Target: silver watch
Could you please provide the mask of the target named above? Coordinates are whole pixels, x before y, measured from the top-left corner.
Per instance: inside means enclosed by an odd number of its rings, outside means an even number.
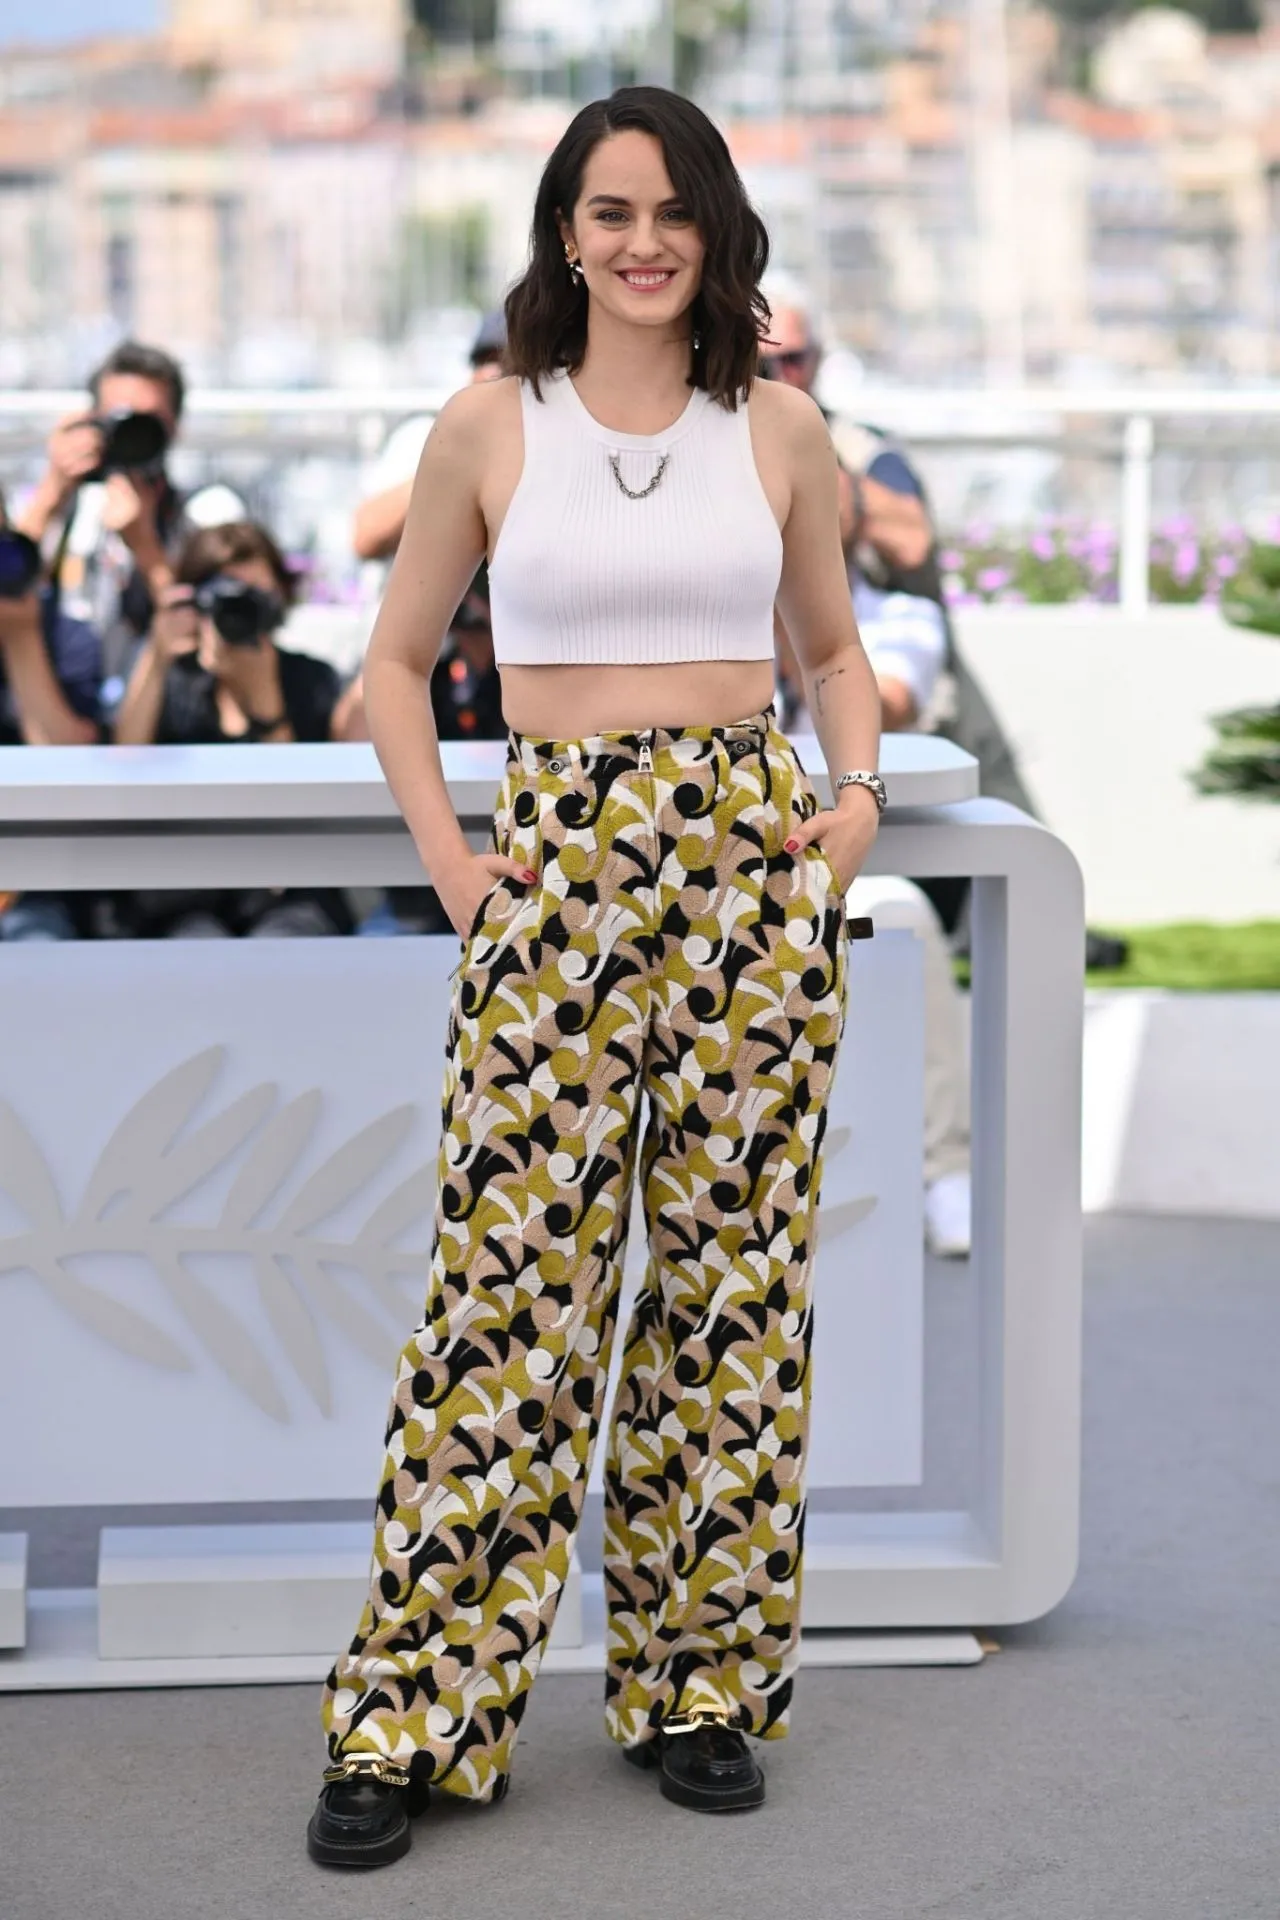
[[[833,783],[835,791],[851,786],[860,785],[869,788],[874,795],[879,813],[883,813],[887,804],[887,793],[883,780],[877,772],[865,770],[842,772]]]

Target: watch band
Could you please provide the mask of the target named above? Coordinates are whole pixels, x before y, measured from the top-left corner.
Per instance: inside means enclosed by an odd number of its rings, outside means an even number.
[[[834,790],[838,791],[846,787],[857,785],[865,786],[871,791],[876,801],[878,811],[882,813],[887,805],[887,794],[883,780],[879,774],[870,770],[855,770],[841,773],[834,781]]]

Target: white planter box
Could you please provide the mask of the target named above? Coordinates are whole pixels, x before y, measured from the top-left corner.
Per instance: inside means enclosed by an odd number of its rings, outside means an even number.
[[[1014,746],[1031,794],[1047,825],[1070,847],[1084,871],[1086,911],[1095,926],[1149,925],[1181,920],[1241,921],[1280,917],[1280,807],[1197,794],[1188,776],[1212,743],[1211,714],[1236,707],[1280,700],[1280,641],[1231,628],[1212,607],[1157,607],[1138,620],[1109,607],[976,608],[959,610],[958,629],[965,657],[985,688]]]

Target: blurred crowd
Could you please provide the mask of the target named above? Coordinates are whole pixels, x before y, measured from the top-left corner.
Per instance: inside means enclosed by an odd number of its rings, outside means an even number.
[[[232,488],[217,483],[186,494],[170,478],[169,457],[182,431],[184,383],[180,366],[160,348],[124,342],[90,376],[87,404],[53,428],[42,478],[9,517],[0,499],[0,745],[348,742],[367,737],[359,672],[345,685],[332,667],[281,639],[298,586],[271,530],[253,520]],[[956,649],[944,602],[935,531],[925,488],[907,450],[866,425],[838,416],[829,420],[840,464],[841,529],[859,627],[879,683],[885,730],[947,732],[979,756],[985,790],[1030,808],[1006,742]],[[329,888],[0,896],[0,940],[376,935],[449,931],[449,923],[432,888],[394,888],[372,901]],[[861,877],[852,888],[849,911],[913,933],[923,948],[926,1001],[926,1230],[936,1252],[962,1255],[969,1246],[968,1074],[964,1008],[953,977],[952,950],[964,940],[966,883]],[[489,619],[487,578],[482,566],[458,610],[432,677],[433,710],[440,739],[505,737]],[[353,518],[352,545],[362,561],[386,567],[397,549],[430,416],[413,416],[391,431]],[[823,360],[819,331],[803,306],[775,298],[762,373],[812,392]],[[802,682],[784,630],[778,625],[776,706],[785,731],[809,732]],[[502,373],[505,337],[500,313],[485,317],[471,351],[473,380]]]

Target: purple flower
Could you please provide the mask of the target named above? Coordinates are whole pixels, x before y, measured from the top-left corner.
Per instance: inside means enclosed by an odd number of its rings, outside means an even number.
[[[1054,558],[1056,551],[1056,544],[1052,536],[1047,533],[1037,533],[1031,538],[1030,549],[1035,558],[1042,561],[1048,561]]]
[[[1181,584],[1188,582],[1198,570],[1200,561],[1199,547],[1195,539],[1188,538],[1179,541],[1173,556],[1172,569],[1175,580]]]
[[[963,565],[963,555],[956,549],[949,548],[942,551],[939,557],[940,564],[944,573],[951,574],[959,573]]]
[[[976,585],[982,593],[995,593],[1007,586],[1013,577],[1008,567],[992,566],[980,570],[976,576]]]
[[[1237,557],[1225,553],[1219,555],[1215,564],[1215,572],[1219,579],[1229,578],[1236,574],[1239,570],[1240,563]]]

